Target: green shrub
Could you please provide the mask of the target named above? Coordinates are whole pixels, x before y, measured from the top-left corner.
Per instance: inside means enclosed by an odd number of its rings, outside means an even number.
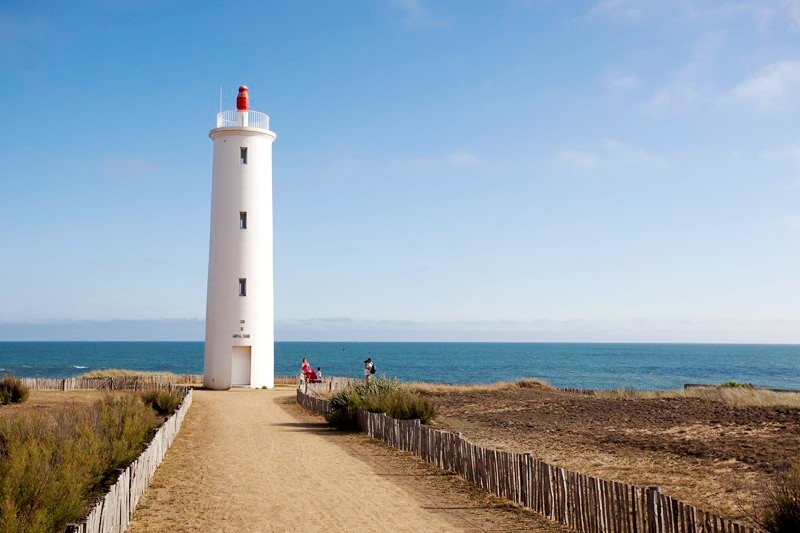
[[[0,381],[0,405],[6,405],[10,403],[19,403],[23,402],[28,398],[29,392],[28,387],[23,384],[22,381],[12,376],[5,376]]]
[[[179,406],[181,402],[181,397],[177,392],[173,392],[163,389],[145,391],[141,395],[143,402],[152,407],[159,415],[166,416],[173,414]]]
[[[795,533],[800,531],[800,464],[795,464],[769,489],[767,497],[767,504],[760,525],[766,530],[772,533]]]
[[[115,481],[120,471],[138,456],[157,424],[155,413],[132,394],[107,396],[90,407],[70,405],[51,411],[22,412],[15,416],[0,417],[0,531],[12,533],[63,531],[67,523],[78,521],[84,517],[93,501]]]
[[[721,388],[747,388],[752,389],[755,387],[751,384],[739,383],[740,382],[733,381],[729,381],[723,383],[718,386]]]
[[[326,417],[329,423],[341,429],[353,429],[357,427],[357,421],[356,414],[357,410],[363,406],[363,400],[354,387],[339,390],[333,393],[329,399],[330,403],[330,410]]]
[[[392,418],[405,420],[419,419],[424,423],[428,422],[435,416],[435,408],[432,402],[414,391],[403,385],[397,380],[381,377],[370,381],[360,383],[333,393],[329,400],[331,404],[331,410],[327,417],[330,423],[341,428],[355,428],[357,424],[356,414],[358,409],[363,409],[370,412],[383,413]]]

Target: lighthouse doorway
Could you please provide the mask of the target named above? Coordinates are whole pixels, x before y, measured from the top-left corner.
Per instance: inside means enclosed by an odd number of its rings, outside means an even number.
[[[251,383],[251,346],[233,346],[232,359],[232,365],[231,382],[232,386],[249,386]]]

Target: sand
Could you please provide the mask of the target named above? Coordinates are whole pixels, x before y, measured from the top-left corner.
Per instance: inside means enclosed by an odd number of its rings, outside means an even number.
[[[539,531],[566,531],[534,514],[509,505],[472,488],[455,476],[447,475],[402,452],[392,450],[363,435],[333,431],[318,417],[307,414],[294,404],[294,391],[236,389],[223,392],[195,390],[194,400],[183,427],[139,505],[129,531],[133,533],[171,531],[481,531],[521,529]]]

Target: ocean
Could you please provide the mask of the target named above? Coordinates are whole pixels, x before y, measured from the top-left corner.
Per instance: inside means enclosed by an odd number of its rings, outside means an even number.
[[[486,383],[515,380],[525,377],[542,379],[555,386],[608,389],[620,388],[658,390],[681,388],[686,383],[716,384],[733,381],[774,388],[800,389],[800,345],[546,343],[299,342],[276,342],[275,375],[292,375],[297,374],[302,357],[306,357],[314,368],[321,367],[326,375],[359,377],[363,375],[363,359],[371,356],[379,373],[402,380],[451,383]],[[151,371],[166,371],[181,374],[201,374],[203,367],[203,342],[0,342],[0,374],[13,374],[19,377],[70,377],[95,369],[116,368]]]

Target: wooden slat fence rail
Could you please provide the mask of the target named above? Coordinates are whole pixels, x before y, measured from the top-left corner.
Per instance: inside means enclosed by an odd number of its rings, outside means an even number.
[[[192,403],[192,388],[167,384],[153,384],[150,388],[171,388],[182,394],[183,400],[180,406],[175,412],[157,431],[154,437],[142,454],[118,477],[117,481],[106,494],[91,510],[82,523],[67,525],[66,533],[121,533],[126,530],[141,497],[179,431],[185,416]]]
[[[202,383],[202,376],[196,375],[181,375],[174,378],[163,376],[157,376],[90,378],[19,378],[31,390],[100,390],[104,389],[111,390],[142,390],[156,386],[166,386],[173,385],[177,382],[184,383]]]
[[[359,380],[353,378],[337,377],[332,377],[330,378],[323,378],[321,382],[315,383],[311,383],[307,382],[301,378],[298,378],[298,386],[302,388],[304,392],[313,394],[328,393],[348,387]]]
[[[359,410],[358,419],[361,430],[391,446],[411,452],[430,464],[452,472],[491,493],[511,500],[578,531],[589,533],[761,533],[756,529],[704,511],[661,493],[658,487],[639,487],[624,483],[601,479],[551,465],[526,453],[506,452],[477,445],[463,438],[461,434],[437,430],[421,424],[419,420],[396,420],[380,414]],[[329,413],[330,402],[297,388],[297,400],[300,405],[322,415]]]

